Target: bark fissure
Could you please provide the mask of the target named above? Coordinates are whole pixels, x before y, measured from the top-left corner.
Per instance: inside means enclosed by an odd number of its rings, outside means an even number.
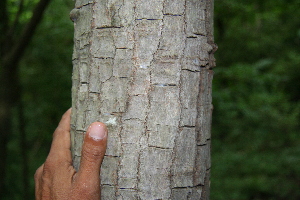
[[[178,16],[182,16],[184,15],[176,14],[166,13],[163,15],[170,16],[174,16],[174,17]]]
[[[93,5],[94,5],[94,2],[86,2],[88,3],[78,5],[76,6],[75,4],[75,9],[80,9],[86,6]],[[81,3],[81,2],[80,1],[80,3]]]
[[[101,27],[96,27],[96,29],[119,29],[123,27],[121,26],[105,26]]]
[[[191,188],[202,187],[205,185],[201,184],[199,184],[194,186],[192,185],[193,186],[179,187],[174,187],[171,189],[182,189]]]
[[[167,150],[171,150],[173,148],[168,148],[156,146],[149,145],[148,147],[151,148],[162,149]]]

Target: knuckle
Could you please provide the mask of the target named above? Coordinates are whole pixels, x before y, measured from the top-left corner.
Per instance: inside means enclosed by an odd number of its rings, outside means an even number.
[[[55,172],[57,169],[57,164],[56,160],[51,158],[47,158],[45,162],[43,167],[42,174],[43,177],[47,177],[51,174],[55,173]]]
[[[83,149],[82,150],[82,157],[86,160],[92,162],[98,161],[102,156],[100,150],[94,147],[88,147]]]
[[[78,190],[82,197],[83,196],[85,198],[94,196],[98,194],[99,193],[96,187],[94,187],[96,186],[88,183],[84,183],[80,185],[78,189]]]
[[[54,169],[56,166],[55,162],[56,164],[56,161],[55,160],[51,158],[47,158],[44,164],[44,171],[46,171]]]

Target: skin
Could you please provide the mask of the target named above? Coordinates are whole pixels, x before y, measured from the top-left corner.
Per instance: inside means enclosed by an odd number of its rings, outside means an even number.
[[[50,151],[45,163],[38,168],[34,176],[35,182],[35,192],[36,200],[80,200],[84,199],[95,200],[99,200],[101,195],[100,192],[100,168],[105,154],[107,142],[107,134],[108,132],[106,126],[100,122],[95,122],[91,124],[86,133],[82,150],[82,155],[80,167],[77,173],[72,165],[70,137],[70,119],[71,109],[69,109],[63,116],[53,135],[53,139]]]

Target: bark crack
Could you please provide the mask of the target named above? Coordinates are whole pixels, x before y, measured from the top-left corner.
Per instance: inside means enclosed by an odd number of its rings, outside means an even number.
[[[175,185],[175,183],[173,173],[176,156],[176,147],[178,144],[178,140],[179,132],[181,129],[180,125],[182,122],[182,108],[181,106],[180,113],[180,117],[179,121],[178,128],[177,134],[174,140],[174,146],[172,152],[171,164],[170,171],[170,186]],[[180,67],[180,72],[179,86],[179,104],[182,105],[182,99],[181,101],[182,95],[182,77],[183,63],[185,58],[185,54],[186,44],[187,39],[185,37],[184,46],[182,50],[182,53],[179,59]],[[187,26],[186,19],[186,0],[185,0],[184,4],[184,8],[185,8],[182,15],[176,15],[178,16],[182,16],[183,14],[184,23],[183,30],[183,34],[186,35],[186,24]],[[171,190],[171,196],[173,196],[173,190]]]
[[[169,150],[173,148],[164,147],[156,146],[148,145],[149,148],[154,148],[158,149]]]
[[[192,186],[178,187],[174,187],[171,189],[182,189],[193,188],[202,187],[205,185],[201,184],[197,184],[199,185]]]
[[[102,26],[100,27],[96,27],[96,29],[119,29],[124,27],[122,26]]]
[[[80,5],[74,8],[76,9],[80,9],[85,6],[92,5],[96,4],[94,3],[96,2],[87,2],[87,3]]]
[[[186,69],[182,69],[183,71],[187,71],[191,72],[196,73],[200,72],[200,70],[196,70]]]
[[[197,126],[189,125],[184,125],[179,128],[195,128]]]
[[[142,134],[140,136],[138,140],[139,140],[139,146],[137,162],[137,171],[136,180],[137,178],[136,187],[137,187],[136,189],[138,193],[142,191],[138,190],[139,186],[141,182],[141,162],[142,146],[141,141],[144,133],[145,134],[146,134],[147,126],[146,124],[148,116],[149,104],[149,95],[147,96],[148,100],[147,110],[144,123],[144,130]],[[137,65],[136,61],[138,60],[134,59],[137,57],[137,31],[136,29],[137,25],[136,20],[135,21],[135,22],[133,30],[133,39],[134,43],[133,52],[134,52],[133,57],[134,62],[135,60],[135,69]],[[137,19],[137,13],[136,11],[137,3],[135,0],[133,10],[134,15],[134,19],[136,19]],[[133,74],[134,76],[137,70],[137,69],[134,70]],[[133,83],[134,85],[134,81],[133,79]]]
[[[173,87],[178,85],[174,84],[162,83],[161,83],[157,83],[153,84],[153,86],[162,87]]]
[[[164,19],[160,19],[148,18],[137,18],[134,20],[162,20]]]
[[[166,13],[162,15],[167,16],[174,16],[174,17],[178,16],[182,16],[184,15],[178,14]]]

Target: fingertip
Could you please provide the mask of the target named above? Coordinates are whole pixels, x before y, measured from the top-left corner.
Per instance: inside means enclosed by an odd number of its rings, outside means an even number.
[[[62,118],[66,117],[70,117],[72,109],[73,108],[69,108],[63,115]]]
[[[91,124],[88,129],[87,132],[88,137],[89,137],[95,141],[103,140],[103,139],[107,138],[108,131],[106,125],[104,123],[100,122],[95,122]]]
[[[53,134],[53,140],[52,142],[50,151],[49,156],[60,156],[62,153],[68,161],[71,159],[70,146],[71,146],[70,135],[70,122],[71,118],[70,113],[71,115],[71,109],[68,109],[63,115],[56,129]]]
[[[68,132],[70,131],[70,125],[71,117],[71,113],[72,109],[70,107],[62,116],[62,117],[59,123],[57,128],[60,128]]]

